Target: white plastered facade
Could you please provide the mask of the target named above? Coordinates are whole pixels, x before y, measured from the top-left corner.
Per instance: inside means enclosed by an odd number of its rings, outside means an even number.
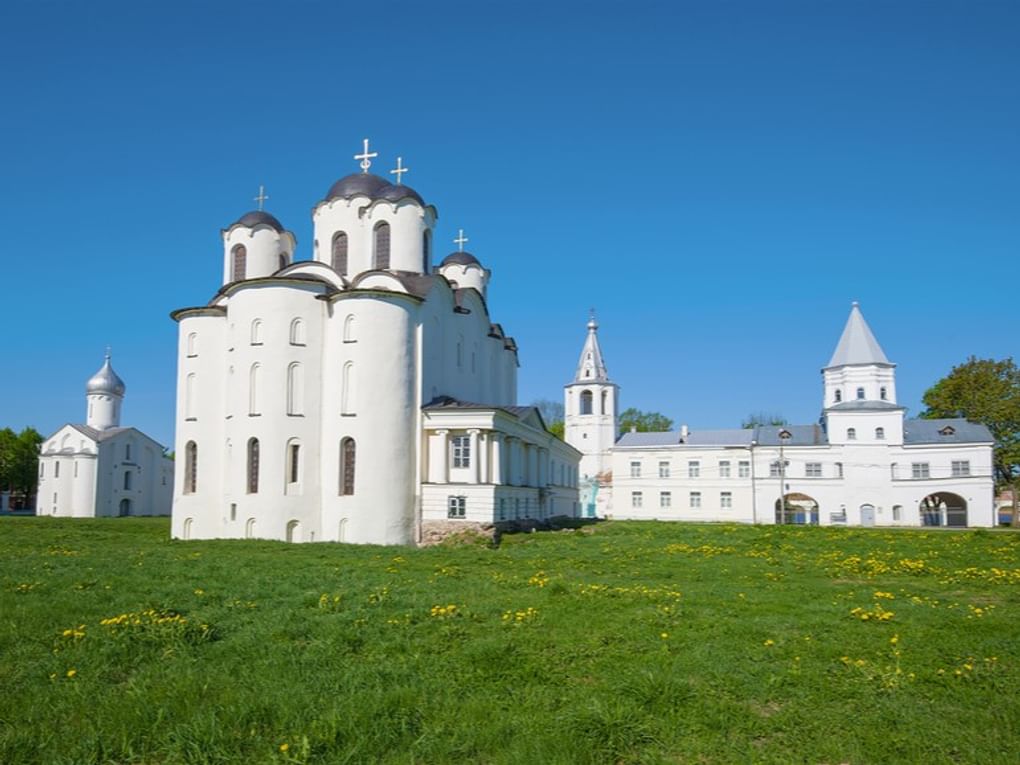
[[[436,211],[407,187],[390,185],[374,175],[360,174],[341,179],[313,209],[313,261],[294,261],[293,235],[267,213],[249,213],[224,231],[224,285],[208,305],[174,312],[179,328],[176,448],[180,465],[174,491],[172,534],[179,539],[247,538],[389,544],[415,543],[428,520],[498,521],[502,497],[528,497],[528,518],[576,513],[576,487],[549,483],[554,460],[575,472],[580,453],[556,443],[545,427],[516,405],[517,347],[490,318],[484,295],[490,273],[465,252],[454,253],[434,269],[430,263]],[[282,266],[268,273],[245,266],[238,272],[233,247],[252,238],[265,230],[268,250]],[[522,477],[493,467],[498,443],[519,443],[539,464]],[[467,472],[453,468],[455,458],[472,466]]]
[[[612,505],[605,513],[617,518],[760,523],[810,523],[858,526],[994,526],[992,437],[985,427],[962,420],[909,420],[896,399],[895,366],[888,361],[855,303],[831,361],[823,370],[823,411],[819,424],[784,428],[767,425],[745,430],[623,434],[612,449]],[[786,474],[779,470],[781,444]],[[781,512],[780,496],[786,497],[786,514]]]

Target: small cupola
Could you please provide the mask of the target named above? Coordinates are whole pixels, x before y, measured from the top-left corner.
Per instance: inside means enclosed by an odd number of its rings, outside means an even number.
[[[258,204],[258,208],[243,215],[222,232],[224,247],[224,284],[270,276],[293,262],[293,255],[297,240],[276,217],[262,209],[264,201],[269,198],[264,191],[264,187],[260,186],[258,196],[254,198]]]
[[[112,367],[110,350],[107,349],[103,365],[86,383],[87,412],[86,425],[101,431],[120,426],[121,405],[126,391],[125,384]]]
[[[474,255],[464,250],[463,246],[468,240],[461,228],[454,242],[460,249],[447,255],[440,264],[437,270],[444,277],[459,288],[474,288],[485,298],[487,286],[491,274]]]

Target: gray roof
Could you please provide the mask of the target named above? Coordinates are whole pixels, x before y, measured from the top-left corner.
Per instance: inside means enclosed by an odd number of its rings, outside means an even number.
[[[681,431],[649,432],[624,432],[616,443],[616,447],[648,447],[686,445],[691,446],[749,446],[755,432],[750,429],[718,429],[716,430],[689,430],[685,439],[681,440]]]
[[[402,184],[396,185],[379,176],[368,173],[355,173],[340,179],[330,188],[326,195],[326,200],[341,198],[348,199],[358,196],[365,196],[373,200],[382,199],[393,202],[408,198],[412,199],[424,207],[425,203],[420,195],[412,188]]]
[[[827,366],[832,367],[857,364],[890,364],[888,360],[860,311],[859,304],[855,301],[852,305],[851,312],[834,353]]]
[[[509,414],[520,420],[525,419],[529,414],[534,413],[545,428],[545,423],[538,408],[533,406],[510,406],[485,404],[462,401],[449,396],[438,396],[427,403],[422,407],[424,411],[469,410],[498,410]]]
[[[971,422],[963,418],[950,418],[946,419],[909,419],[904,421],[904,444],[949,444],[972,443],[991,443],[995,441],[988,428],[982,424]]]
[[[904,410],[905,407],[886,401],[851,400],[842,402],[828,407],[828,411],[879,411]]]
[[[69,425],[88,437],[97,442],[101,442],[125,431],[134,429],[129,427],[121,427],[111,428],[104,430],[99,430],[86,425],[81,424],[69,423]]]
[[[113,369],[111,363],[111,356],[109,352],[105,356],[104,363],[100,370],[89,379],[86,385],[87,394],[96,393],[123,396],[126,390],[126,386]]]
[[[828,443],[827,437],[820,425],[814,424],[810,425],[762,426],[755,427],[755,439],[758,445],[767,446],[778,446],[782,444],[788,446],[807,446],[824,445]],[[783,430],[788,431],[792,436],[785,440],[780,440],[779,433]]]
[[[279,233],[283,233],[285,229],[278,219],[272,215],[264,211],[251,211],[242,216],[232,225],[241,225],[252,228],[258,225],[267,225],[273,228]]]
[[[452,264],[460,265],[464,266],[473,264],[480,265],[480,263],[475,256],[470,253],[463,251],[459,251],[450,254],[444,258],[440,265],[441,267]]]

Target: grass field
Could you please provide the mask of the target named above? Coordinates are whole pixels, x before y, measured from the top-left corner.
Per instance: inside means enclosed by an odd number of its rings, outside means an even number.
[[[164,519],[67,520],[0,518],[0,759],[1,763],[528,763],[1014,763],[1020,760],[1020,535],[1008,532],[888,531],[611,522],[575,531],[505,537],[500,549],[473,547],[414,549],[237,541],[171,543]]]

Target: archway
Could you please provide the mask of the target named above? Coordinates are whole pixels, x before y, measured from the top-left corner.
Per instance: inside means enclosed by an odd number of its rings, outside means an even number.
[[[941,527],[966,527],[968,523],[967,501],[957,494],[945,492],[937,492],[923,498],[920,503],[919,510],[922,526]]]
[[[296,520],[291,520],[286,527],[286,542],[294,542],[299,541],[299,522]]]
[[[186,518],[183,524],[182,536],[184,540],[190,540],[192,531],[193,519],[192,518]]]
[[[875,525],[875,507],[871,504],[864,504],[860,506],[860,520],[861,526],[870,527]]]
[[[254,518],[250,518],[246,521],[245,532],[245,538],[250,539],[254,538],[255,520]]]
[[[339,524],[338,533],[338,542],[347,542],[347,533],[348,519],[345,518],[340,520]]]
[[[805,494],[793,492],[788,494],[784,497],[785,503],[785,513],[782,500],[775,500],[775,524],[780,524],[819,525],[819,505],[816,500]]]
[[[121,500],[119,507],[119,516],[123,517],[131,515],[131,500],[126,498]]]

